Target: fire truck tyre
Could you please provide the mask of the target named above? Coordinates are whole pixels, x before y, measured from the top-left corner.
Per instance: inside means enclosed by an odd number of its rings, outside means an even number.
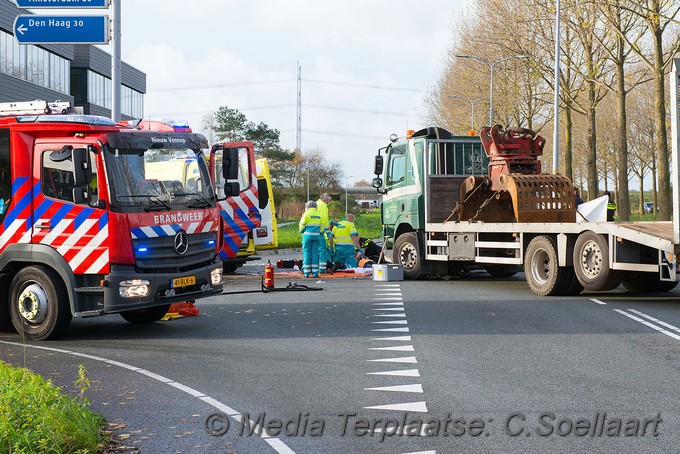
[[[393,262],[403,266],[404,278],[414,280],[420,278],[421,261],[416,233],[408,232],[400,235],[395,242],[393,257]]]
[[[68,327],[72,318],[66,290],[61,278],[56,272],[49,268],[41,266],[30,266],[20,270],[11,281],[10,288],[10,317],[16,331],[26,339],[35,340],[43,340],[55,338],[64,332]]]
[[[525,255],[525,261],[524,270],[526,280],[532,292],[540,296],[554,296],[565,295],[571,283],[571,268],[558,266],[557,248],[553,239],[546,236],[536,236],[528,245]]]
[[[516,265],[492,264],[485,264],[484,267],[487,273],[494,277],[510,277],[516,274],[522,270]]]
[[[135,324],[149,324],[157,321],[164,317],[170,307],[170,303],[165,305],[157,306],[151,308],[121,312],[121,316],[130,323]]]
[[[10,332],[14,330],[11,320],[9,308],[9,301],[5,298],[0,298],[0,332]],[[10,278],[4,278],[0,280],[0,294],[5,295],[9,295],[9,290]]]
[[[578,279],[585,289],[591,291],[601,291],[612,290],[620,285],[624,275],[624,272],[620,270],[611,270],[609,267],[609,247],[607,241],[604,236],[588,231],[580,234],[576,241],[573,254],[573,258],[574,268]]]
[[[628,291],[633,293],[656,292],[663,292],[671,290],[677,286],[678,282],[666,281],[661,281],[657,273],[651,273],[627,271],[623,279],[623,285]]]
[[[564,294],[565,295],[569,295],[571,296],[578,295],[585,289],[581,284],[576,275],[573,266],[566,269],[570,276],[570,282]]]

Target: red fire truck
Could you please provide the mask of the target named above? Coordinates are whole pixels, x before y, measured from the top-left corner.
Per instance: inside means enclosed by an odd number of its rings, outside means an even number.
[[[202,135],[194,133],[149,131],[95,116],[72,114],[69,105],[35,101],[0,104],[0,325],[5,328],[12,326],[26,338],[36,340],[54,338],[66,330],[72,318],[118,313],[130,323],[151,323],[163,317],[171,303],[208,297],[222,293],[222,264],[218,255],[221,244],[218,234],[219,214],[206,160],[207,141]],[[192,185],[183,186],[181,175],[154,178],[146,173],[151,163],[180,158],[196,160],[197,175]],[[225,176],[233,178],[237,168],[225,167]],[[55,109],[60,115],[50,115]]]

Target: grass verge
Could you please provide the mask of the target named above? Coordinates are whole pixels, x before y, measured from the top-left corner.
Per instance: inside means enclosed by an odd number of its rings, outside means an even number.
[[[0,360],[0,435],[0,452],[17,454],[30,453],[98,453],[104,450],[108,440],[102,430],[105,423],[104,418],[88,409],[89,402],[82,394],[91,386],[82,365],[79,370],[79,378],[75,385],[80,389],[80,396],[71,396],[62,394],[61,389],[25,368],[14,368]]]
[[[382,231],[382,227],[379,210],[371,212],[356,214],[355,225],[361,236],[369,238],[377,238],[381,237]],[[278,247],[282,248],[301,247],[301,236],[298,230],[298,220],[289,220],[294,223],[283,227],[278,228]]]

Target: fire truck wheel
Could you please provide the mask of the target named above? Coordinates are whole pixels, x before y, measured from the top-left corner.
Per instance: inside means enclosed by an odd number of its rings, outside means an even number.
[[[12,280],[10,286],[10,315],[12,323],[17,332],[25,338],[33,340],[43,340],[57,337],[67,329],[72,318],[66,290],[61,278],[56,272],[49,268],[41,266],[30,266],[20,270]]]
[[[624,286],[628,291],[633,293],[656,292],[663,292],[671,290],[677,286],[678,282],[666,281],[661,281],[659,277],[658,273],[650,273],[630,271],[626,271],[622,282]]]
[[[609,266],[609,246],[607,241],[604,236],[590,231],[587,231],[580,234],[575,243],[573,254],[573,260],[575,272],[578,279],[585,289],[591,291],[602,291],[611,290],[617,287],[621,282],[624,276],[624,272],[620,270],[611,270]]]
[[[557,249],[553,239],[547,236],[537,236],[531,240],[526,250],[525,257],[524,271],[526,280],[532,292],[540,296],[554,296],[565,295],[572,285],[573,271],[570,267],[558,267]]]
[[[135,324],[147,324],[155,322],[164,317],[170,307],[170,303],[165,305],[157,306],[146,309],[136,310],[121,312],[121,316],[130,323]]]
[[[402,265],[405,279],[410,279],[414,280],[420,278],[421,261],[416,233],[408,232],[400,235],[395,242],[393,254],[393,262]]]

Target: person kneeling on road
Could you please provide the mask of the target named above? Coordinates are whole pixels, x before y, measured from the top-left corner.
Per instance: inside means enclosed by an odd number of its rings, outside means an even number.
[[[335,249],[335,261],[341,263],[347,268],[353,268],[357,267],[357,259],[363,252],[360,247],[359,234],[353,222],[355,218],[353,214],[347,214],[345,219],[335,224],[332,230],[332,245]]]

